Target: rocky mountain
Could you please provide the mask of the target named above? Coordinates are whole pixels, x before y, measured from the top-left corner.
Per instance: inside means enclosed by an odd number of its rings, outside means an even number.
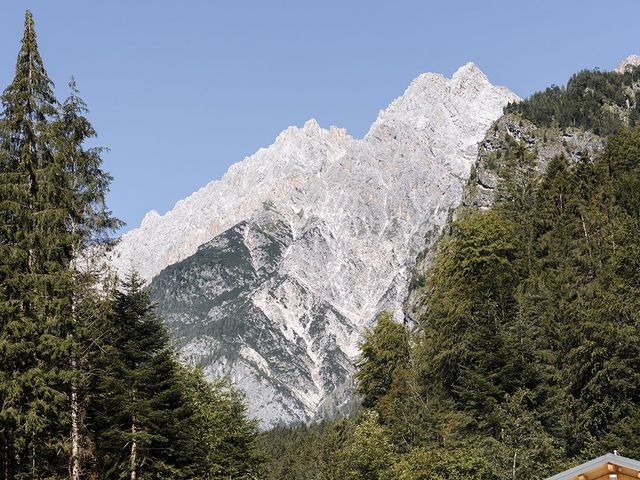
[[[563,89],[554,86],[518,104],[515,108],[509,107],[506,113],[493,123],[478,146],[477,158],[472,167],[468,182],[464,188],[461,203],[452,211],[451,222],[477,210],[488,209],[495,203],[500,184],[504,181],[505,173],[512,173],[516,167],[507,163],[508,154],[518,149],[531,158],[534,176],[542,173],[551,159],[561,154],[574,163],[584,159],[593,160],[604,148],[606,134],[624,126],[633,126],[640,117],[640,55],[630,55],[621,62],[613,72],[590,71],[585,70],[574,75]],[[418,256],[404,307],[406,314],[417,320],[424,312],[424,302],[427,297],[422,290],[437,248],[437,242],[432,242]],[[583,116],[575,112],[570,112],[571,122],[560,123],[565,116],[559,109],[563,103],[572,103]],[[544,122],[534,123],[530,117],[535,117],[536,106],[547,115]],[[608,123],[593,123],[592,116],[608,119]],[[571,99],[556,96],[559,91]]]
[[[400,321],[409,277],[418,254],[437,238],[451,210],[459,204],[481,141],[506,104],[518,98],[506,88],[493,86],[479,69],[471,63],[460,68],[450,79],[430,73],[419,76],[389,107],[381,112],[363,139],[355,139],[339,128],[323,129],[312,119],[301,128],[291,126],[280,134],[272,145],[232,166],[224,176],[179,202],[165,215],[149,212],[140,226],[123,236],[112,261],[119,270],[136,269],[150,282],[150,292],[174,334],[183,359],[202,366],[210,378],[228,373],[246,394],[250,412],[261,420],[263,426],[304,421],[340,410],[349,396],[351,377],[361,335],[382,309],[390,309]]]
[[[616,72],[620,73],[624,73],[626,70],[635,68],[640,66],[640,56],[633,54],[627,57],[622,61],[618,65],[615,70]]]
[[[513,168],[505,163],[506,153],[519,148],[532,157],[534,170],[542,173],[551,159],[558,155],[564,155],[576,162],[584,155],[592,159],[604,146],[604,139],[590,131],[579,128],[551,129],[541,128],[519,115],[509,113],[502,116],[488,130],[484,139],[478,144],[478,156],[472,168],[468,182],[464,189],[460,204],[452,211],[451,222],[474,211],[488,209],[495,203],[499,185],[504,180],[503,173]],[[410,283],[408,296],[404,306],[406,314],[417,320],[425,311],[423,302],[428,298],[422,290],[437,249],[437,241],[426,247],[418,256]]]

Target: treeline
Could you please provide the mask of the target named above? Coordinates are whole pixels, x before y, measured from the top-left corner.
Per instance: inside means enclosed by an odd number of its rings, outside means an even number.
[[[496,204],[490,210],[468,213],[450,225],[422,291],[427,309],[416,328],[410,330],[383,315],[363,340],[356,378],[364,409],[353,419],[330,424],[269,431],[263,438],[269,461],[267,479],[396,479],[405,480],[464,478],[483,480],[543,479],[581,461],[616,450],[630,457],[640,458],[640,271],[640,126],[631,129],[624,127],[608,138],[606,149],[592,162],[586,158],[574,163],[561,156],[554,158],[542,174],[535,172],[535,155],[522,147],[508,150]]]
[[[210,386],[199,372],[182,366],[175,358],[168,336],[135,272],[119,282],[102,269],[102,256],[111,244],[110,236],[120,225],[104,204],[111,178],[102,170],[101,149],[86,146],[96,136],[74,82],[70,83],[71,95],[62,103],[58,102],[38,51],[32,15],[28,12],[14,80],[3,93],[0,120],[0,477],[5,480],[83,478],[118,479],[258,479],[261,460],[255,449],[256,424],[247,418],[242,397],[225,381]]]
[[[561,129],[575,127],[593,131],[596,135],[610,135],[625,126],[634,128],[640,116],[640,67],[629,66],[624,73],[593,70],[584,70],[572,75],[565,88],[554,85],[541,92],[536,93],[524,101],[509,104],[505,109],[506,113],[519,113],[540,127],[548,127],[555,126]]]

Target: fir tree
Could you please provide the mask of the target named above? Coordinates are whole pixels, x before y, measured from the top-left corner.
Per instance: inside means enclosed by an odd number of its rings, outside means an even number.
[[[404,326],[395,322],[390,312],[383,312],[379,317],[375,326],[372,330],[364,335],[364,341],[361,346],[361,354],[357,363],[357,371],[355,375],[357,382],[356,392],[363,396],[363,407],[373,407],[384,396],[388,393],[392,385],[395,372],[406,366],[409,359],[408,333]]]
[[[4,449],[10,470],[36,477],[69,469],[74,480],[80,477],[82,403],[80,396],[81,368],[87,369],[79,354],[86,346],[86,330],[80,320],[84,318],[92,324],[99,323],[99,319],[78,310],[78,304],[89,305],[95,277],[85,264],[82,269],[76,264],[79,256],[87,253],[87,248],[106,238],[118,225],[106,208],[104,201],[110,179],[101,169],[100,149],[86,149],[84,143],[96,134],[84,115],[86,109],[72,83],[72,94],[62,107],[58,104],[38,50],[32,14],[26,11],[25,31],[17,62],[15,79],[2,96],[0,190],[2,249],[0,308],[0,352],[4,368],[12,373],[2,384],[3,409],[0,415],[8,433]],[[70,455],[69,462],[62,460],[68,450]]]
[[[427,312],[421,323],[424,334],[419,346],[424,380],[433,392],[440,392],[457,403],[471,414],[478,427],[486,429],[492,426],[491,415],[496,402],[529,380],[530,371],[515,364],[518,360],[513,351],[512,327],[516,313],[515,293],[520,277],[518,257],[519,245],[516,224],[497,211],[474,215],[455,224],[451,238],[444,241],[427,287],[428,291]]]
[[[256,422],[247,418],[243,399],[226,380],[213,385],[208,384],[200,373],[181,366],[174,357],[166,329],[154,313],[154,308],[137,274],[130,274],[124,281],[120,289],[115,293],[109,327],[100,343],[100,348],[94,362],[99,372],[91,386],[92,398],[88,414],[88,426],[95,444],[95,473],[101,478],[212,479],[236,478],[240,480],[253,480],[258,478],[262,461],[256,450]]]
[[[384,479],[388,473],[388,469],[392,466],[395,460],[394,446],[390,442],[384,428],[378,423],[379,415],[374,411],[368,411],[363,413],[359,423],[356,427],[351,441],[344,445],[336,454],[337,462],[341,469],[341,478],[348,480],[358,480],[362,479],[373,480]]]
[[[248,418],[243,395],[234,388],[228,379],[223,379],[211,384],[206,381],[200,371],[183,368],[183,384],[187,403],[192,406],[192,416],[188,419],[191,434],[184,446],[193,465],[185,471],[191,472],[192,478],[253,480],[261,477],[263,458],[258,452],[257,443],[257,421]]]
[[[108,234],[120,226],[120,222],[113,217],[106,206],[105,198],[112,177],[102,170],[101,147],[86,148],[86,142],[95,137],[96,133],[86,117],[87,107],[79,95],[74,78],[69,83],[71,93],[64,103],[54,125],[56,142],[56,159],[62,166],[67,175],[66,194],[62,201],[67,214],[67,229],[70,240],[71,268],[74,280],[74,289],[71,300],[71,318],[73,325],[70,365],[72,376],[70,398],[71,432],[70,472],[72,480],[79,480],[82,470],[81,461],[84,455],[83,450],[86,445],[83,421],[86,413],[88,377],[90,373],[90,354],[105,322],[104,302],[98,298],[95,290],[96,282],[105,280],[101,266],[101,256],[111,243]]]
[[[65,195],[66,173],[55,159],[55,139],[53,127],[58,105],[53,93],[53,85],[48,77],[38,50],[32,14],[26,11],[24,35],[17,61],[15,79],[2,95],[3,110],[0,125],[2,160],[0,168],[0,206],[2,223],[0,227],[0,283],[2,287],[0,302],[0,360],[3,369],[0,384],[0,419],[4,432],[5,470],[9,476],[38,478],[61,471],[60,453],[65,451],[68,425],[67,406],[70,377],[69,367],[70,297],[73,281],[70,271],[70,243],[66,226],[66,212],[60,202]]]
[[[92,432],[95,438],[96,447],[97,468],[101,478],[120,478],[125,476],[134,480],[141,475],[154,478],[171,477],[184,459],[176,458],[175,451],[179,448],[170,442],[170,434],[180,430],[181,425],[175,425],[182,412],[180,385],[177,366],[169,349],[168,336],[160,321],[153,313],[153,307],[143,287],[143,283],[135,273],[126,278],[121,289],[116,292],[111,320],[111,326],[100,350],[100,356],[96,361],[101,373],[93,386],[94,398],[90,413]]]

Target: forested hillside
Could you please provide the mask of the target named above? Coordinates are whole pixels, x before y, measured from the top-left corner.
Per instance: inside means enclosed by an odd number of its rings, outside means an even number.
[[[553,87],[505,110],[540,135],[539,146],[552,141],[546,135],[606,135],[604,147],[580,154],[568,149],[540,162],[539,151],[513,128],[509,141],[494,156],[497,182],[489,203],[457,212],[435,253],[424,282],[416,287],[423,307],[415,327],[400,326],[383,314],[362,345],[357,378],[363,408],[354,418],[317,426],[272,430],[262,437],[272,479],[506,479],[543,479],[569,465],[616,449],[626,456],[640,458],[637,430],[640,426],[640,239],[640,127],[635,126],[638,68],[623,73],[582,72],[573,77],[566,88]]]

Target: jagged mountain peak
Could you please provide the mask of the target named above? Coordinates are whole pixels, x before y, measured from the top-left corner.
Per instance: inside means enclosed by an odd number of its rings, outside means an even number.
[[[490,83],[487,77],[477,65],[473,62],[468,62],[462,66],[452,75],[452,79],[457,80],[460,82],[466,81],[473,80],[480,83]]]
[[[262,420],[264,426],[313,419],[320,409],[335,412],[348,387],[360,337],[381,310],[389,309],[400,319],[410,272],[417,254],[439,233],[451,208],[458,204],[477,153],[477,145],[490,125],[501,115],[504,105],[518,98],[505,88],[493,86],[474,64],[463,65],[450,79],[438,74],[422,74],[380,114],[363,139],[354,138],[338,127],[322,128],[315,119],[285,129],[272,144],[230,167],[225,175],[181,201],[165,215],[149,213],[140,227],[124,235],[114,254],[116,268],[135,267],[151,284],[152,295],[173,331],[184,359],[201,365],[210,378],[228,373],[246,393],[251,413]]]
[[[294,126],[290,126],[281,132],[275,139],[274,144],[284,145],[294,143],[305,143],[310,141],[314,141],[317,139],[321,141],[341,140],[348,141],[353,139],[348,133],[346,129],[331,126],[327,129],[320,126],[316,119],[312,118],[304,123],[302,127]]]
[[[309,175],[314,175],[346,155],[359,142],[342,129],[335,127],[322,129],[314,118],[301,127],[291,126],[284,130],[269,147],[260,149],[240,162],[231,165],[222,179],[211,182],[188,197],[177,202],[173,209],[163,215],[150,212],[139,227],[124,234],[113,255],[113,262],[118,270],[138,269],[143,279],[150,280],[164,268],[194,253],[199,245],[249,216],[267,198],[278,197],[289,203],[291,190],[299,189]],[[447,139],[455,137],[459,140],[469,137],[460,133],[461,125],[446,125],[456,116],[465,116],[484,124],[500,110],[504,98],[510,101],[517,97],[507,90],[490,84],[475,65],[467,64],[458,70],[456,79],[447,79],[439,74],[428,73],[421,75],[387,109],[382,110],[367,135],[369,141],[391,128],[406,135],[421,134],[428,130],[427,135],[434,135],[435,149],[445,154]],[[461,108],[477,105],[477,112],[460,112]],[[455,174],[465,174],[463,164]],[[460,81],[475,77],[479,82]],[[473,101],[480,94],[487,98]],[[475,130],[478,126],[470,125],[467,130]]]
[[[161,215],[155,210],[149,210],[145,215],[141,223],[141,225],[147,225],[151,224],[161,218]]]
[[[380,125],[400,122],[418,129],[428,128],[441,119],[454,116],[462,109],[472,107],[476,104],[492,103],[498,98],[507,97],[509,102],[520,99],[506,88],[492,85],[484,73],[473,63],[469,62],[458,69],[449,79],[439,73],[424,73],[411,82],[409,86],[401,96],[397,98],[385,109],[380,111],[376,120],[370,129],[369,134],[378,129]],[[473,100],[480,98],[479,103]],[[487,97],[485,102],[481,97]],[[482,111],[477,113],[482,116]]]
[[[616,72],[623,73],[627,68],[632,67],[636,67],[640,66],[640,56],[635,54],[631,54],[619,63],[615,70]]]

